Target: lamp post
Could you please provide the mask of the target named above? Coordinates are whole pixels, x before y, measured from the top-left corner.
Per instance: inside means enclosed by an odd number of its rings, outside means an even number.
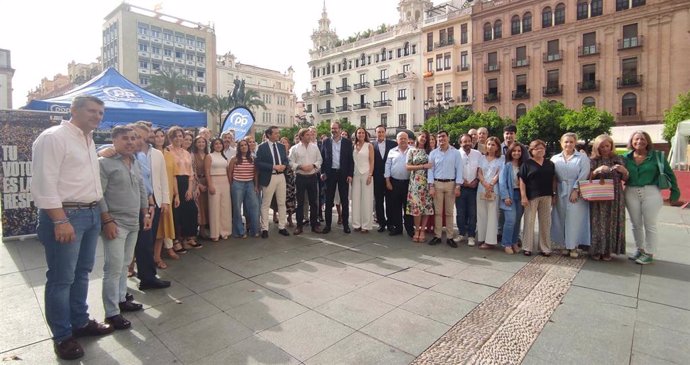
[[[429,112],[431,112],[432,108],[435,108],[435,112],[439,120],[437,126],[437,133],[440,131],[441,117],[445,111],[451,110],[454,100],[452,97],[444,98],[440,91],[436,93],[436,101],[435,99],[436,106],[434,106],[434,100],[428,100],[424,102],[424,108],[427,113],[427,118]]]

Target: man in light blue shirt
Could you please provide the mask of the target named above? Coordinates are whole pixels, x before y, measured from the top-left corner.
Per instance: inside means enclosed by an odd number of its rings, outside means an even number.
[[[463,179],[463,169],[461,156],[459,151],[453,147],[449,145],[449,137],[448,132],[442,130],[437,133],[438,147],[430,153],[429,162],[433,165],[428,171],[428,178],[430,190],[430,194],[434,200],[435,222],[434,233],[434,237],[429,241],[429,245],[435,245],[441,243],[442,233],[443,228],[442,223],[442,216],[444,213],[444,203],[446,222],[451,227],[446,227],[447,239],[446,243],[453,248],[457,248],[457,244],[452,240],[453,234],[453,210],[455,198],[460,196]]]
[[[407,153],[409,150],[408,132],[399,132],[396,139],[398,146],[391,149],[388,153],[385,163],[384,175],[386,188],[390,194],[386,203],[386,213],[388,220],[390,231],[389,235],[393,236],[401,234],[404,226],[409,236],[414,236],[414,230],[412,216],[404,214],[407,201],[410,173],[407,169]]]

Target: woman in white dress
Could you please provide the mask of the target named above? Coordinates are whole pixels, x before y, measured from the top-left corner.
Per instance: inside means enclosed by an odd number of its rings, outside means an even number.
[[[498,221],[499,178],[502,169],[505,163],[505,159],[501,155],[500,141],[495,137],[489,137],[486,142],[485,147],[485,152],[480,161],[477,175],[480,182],[477,191],[477,239],[480,243],[479,249],[488,249],[497,245]]]
[[[363,233],[368,233],[372,226],[373,198],[373,187],[374,151],[373,146],[369,141],[369,134],[365,129],[360,127],[355,131],[355,141],[353,150],[354,172],[352,182],[352,221],[354,230]],[[341,203],[346,204],[346,202]]]

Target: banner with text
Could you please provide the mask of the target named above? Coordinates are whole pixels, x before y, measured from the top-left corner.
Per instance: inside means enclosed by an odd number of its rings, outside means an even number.
[[[33,202],[30,189],[32,174],[31,166],[32,162],[32,144],[41,132],[53,125],[57,125],[65,114],[52,112],[45,112],[18,110],[0,110],[0,160],[2,164],[0,175],[2,185],[0,205],[2,218],[2,234],[3,238],[36,234],[37,210]]]

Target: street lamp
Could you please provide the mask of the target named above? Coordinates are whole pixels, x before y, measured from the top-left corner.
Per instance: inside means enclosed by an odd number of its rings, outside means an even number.
[[[427,118],[429,112],[431,112],[432,108],[435,108],[435,112],[438,117],[437,134],[440,130],[441,121],[440,119],[444,112],[450,110],[454,101],[453,97],[444,98],[440,91],[436,93],[436,106],[434,106],[434,100],[428,100],[424,102],[424,108],[427,113]]]

